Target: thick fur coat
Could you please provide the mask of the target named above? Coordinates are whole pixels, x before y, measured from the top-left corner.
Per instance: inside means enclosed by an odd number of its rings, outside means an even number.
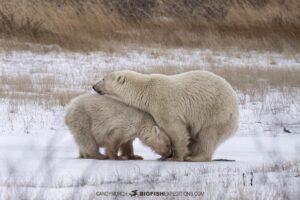
[[[137,137],[145,144],[149,146],[157,153],[165,157],[171,156],[171,143],[167,135],[157,127],[153,119],[149,114],[127,105],[110,97],[93,94],[86,94],[78,97],[72,100],[68,106],[65,118],[65,122],[73,135],[77,143],[80,150],[80,157],[85,158],[106,159],[104,158],[115,159],[141,159],[142,157],[134,155],[133,150],[132,141]],[[99,152],[99,147],[105,147],[106,151],[106,157]],[[121,158],[118,155],[119,148],[122,153]]]
[[[237,95],[229,83],[219,76],[207,71],[192,71],[170,76],[159,74],[154,74],[148,75],[126,70],[109,73],[105,76],[103,80],[94,85],[94,89],[100,94],[105,94],[114,96],[129,105],[140,109],[152,115],[156,122],[170,137],[174,150],[173,160],[185,161],[210,161],[214,152],[218,145],[236,132],[238,125],[239,112]]]

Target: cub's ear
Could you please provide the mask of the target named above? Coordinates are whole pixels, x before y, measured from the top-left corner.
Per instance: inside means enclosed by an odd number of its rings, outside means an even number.
[[[153,126],[152,131],[152,133],[158,136],[160,134],[160,130],[158,126]]]
[[[119,75],[116,77],[116,81],[121,84],[124,84],[126,80],[126,77],[123,75]]]

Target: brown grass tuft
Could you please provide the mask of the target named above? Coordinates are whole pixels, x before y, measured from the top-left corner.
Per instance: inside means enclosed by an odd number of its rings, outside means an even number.
[[[222,1],[214,0],[180,0],[176,1],[168,0],[75,0],[25,0],[21,1],[17,0],[0,0],[0,37],[46,44],[57,44],[65,48],[73,50],[89,50],[100,49],[109,50],[116,44],[129,44],[150,45],[168,47],[195,47],[222,48],[235,46],[245,49],[253,49],[257,50],[264,49],[279,51],[289,50],[297,52],[300,48],[300,23],[299,18],[300,2],[296,0],[226,0]]]
[[[63,89],[59,88],[61,82],[53,75],[49,75],[41,77],[32,77],[28,75],[23,74],[19,74],[15,76],[10,76],[4,74],[0,76],[0,98],[4,99],[15,100],[23,102],[31,102],[35,103],[39,105],[43,105],[49,108],[56,105],[64,106],[73,98],[79,95],[83,93],[81,92]]]
[[[70,83],[64,84],[59,78],[54,75],[35,75],[19,74],[14,76],[3,74],[0,77],[0,99],[15,100],[26,103],[30,102],[50,108],[53,106],[64,106],[73,98],[87,91],[92,92],[91,86],[97,81],[93,74],[88,75],[84,80],[78,81],[78,77],[70,77]],[[265,68],[243,67],[212,67],[205,69],[211,71],[225,78],[241,95],[240,103],[243,104],[248,96],[252,100],[257,100],[262,101],[269,92],[272,91],[280,92],[284,96],[291,98],[299,93],[300,78],[300,69],[294,68],[287,69],[281,68]],[[202,70],[198,67],[154,66],[155,67],[141,68],[129,68],[142,73],[160,73],[169,75],[181,73],[186,71],[197,70]],[[123,69],[119,67],[115,69],[112,68],[102,72],[104,73]],[[73,81],[77,85],[72,85]],[[92,81],[84,81],[87,79]],[[100,79],[99,75],[96,76]]]
[[[300,81],[300,69],[294,68],[266,68],[244,67],[240,67],[224,66],[222,67],[211,67],[204,69],[214,73],[222,77],[228,81],[234,88],[244,94],[252,96],[265,94],[269,90],[276,90],[283,91],[287,92],[299,89]],[[165,66],[152,66],[154,67],[142,68],[137,68],[131,69],[139,72],[147,74],[158,73],[162,74],[171,75],[194,70],[202,70],[198,67],[192,67],[194,66],[187,67]],[[105,72],[109,72],[117,70],[121,70],[121,68],[116,69],[109,69]]]

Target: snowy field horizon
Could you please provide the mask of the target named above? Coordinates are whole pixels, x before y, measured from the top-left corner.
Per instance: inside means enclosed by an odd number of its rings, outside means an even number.
[[[178,49],[141,48],[115,53],[100,52],[76,53],[60,51],[53,51],[42,53],[28,51],[0,50],[0,113],[0,199],[138,199],[130,196],[134,190],[148,192],[193,192],[201,196],[201,199],[298,199],[300,194],[300,88],[298,84],[300,77],[300,54],[287,55],[283,53],[257,51],[241,52],[234,50],[224,52],[205,49]],[[225,159],[234,160],[233,162],[217,161],[203,163],[158,161],[159,156],[135,139],[134,145],[135,153],[144,157],[144,161],[118,161],[83,159],[78,159],[78,149],[72,136],[64,123],[65,106],[71,98],[84,93],[93,93],[91,86],[107,72],[119,69],[130,69],[150,73],[161,73],[172,74],[196,69],[212,71],[228,77],[236,76],[229,80],[238,94],[240,111],[239,129],[233,137],[219,146],[212,159]],[[138,196],[143,199],[194,199],[196,196],[186,196],[182,193],[178,196]],[[120,192],[121,196],[108,195],[100,192]],[[256,73],[246,75],[250,72]]]

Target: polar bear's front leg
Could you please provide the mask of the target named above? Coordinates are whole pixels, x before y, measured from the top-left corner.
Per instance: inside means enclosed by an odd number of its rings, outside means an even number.
[[[188,146],[189,142],[189,133],[185,125],[181,123],[174,123],[170,125],[165,127],[162,126],[170,138],[172,143],[173,152],[173,156],[166,160],[180,161],[184,161],[186,156],[189,154]]]
[[[119,148],[115,146],[107,146],[105,150],[106,151],[105,154],[108,159],[115,160],[121,160],[122,158],[118,156],[118,150]]]
[[[121,156],[125,158],[123,159],[134,160],[143,160],[143,157],[138,155],[134,155],[133,145],[133,141],[131,141],[133,140],[129,141],[121,145]]]
[[[120,140],[117,138],[111,137],[110,140],[106,141],[105,144],[105,155],[109,158],[107,159],[116,160],[121,160],[122,158],[118,156],[118,152],[120,147]]]

